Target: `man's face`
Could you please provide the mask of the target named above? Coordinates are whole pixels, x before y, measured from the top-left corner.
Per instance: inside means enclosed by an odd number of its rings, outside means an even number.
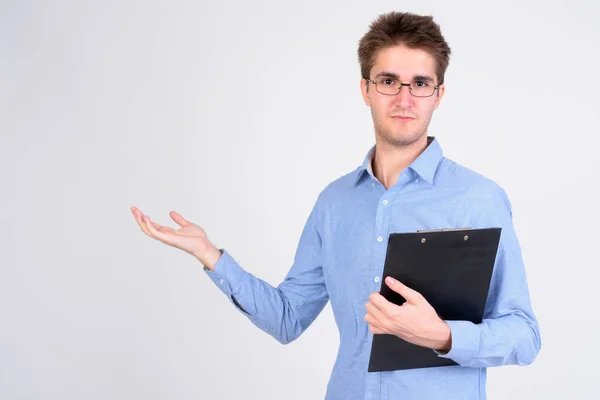
[[[386,95],[378,92],[374,84],[361,79],[361,89],[365,103],[370,107],[376,135],[379,139],[395,146],[405,146],[411,144],[427,135],[427,129],[433,112],[438,106],[444,93],[444,84],[430,97],[414,97],[407,86],[402,86],[402,90],[397,95]],[[435,69],[435,60],[430,54],[423,50],[411,48],[400,45],[380,50],[376,57],[376,61],[370,72],[369,79],[376,81],[381,77],[390,78],[385,83],[392,83],[394,79],[403,83],[410,83],[427,78],[431,79],[430,85],[434,88],[438,84]]]

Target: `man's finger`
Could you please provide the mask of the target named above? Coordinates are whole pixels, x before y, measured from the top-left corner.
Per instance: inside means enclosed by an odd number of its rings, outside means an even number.
[[[408,302],[413,303],[418,303],[424,300],[423,296],[418,292],[412,289],[405,285],[401,282],[389,276],[385,280],[386,284],[395,292],[399,294],[405,298]]]
[[[375,318],[372,314],[368,313],[367,313],[364,318],[365,321],[371,326],[373,326],[377,328],[378,329],[382,329],[383,325],[380,321]]]
[[[150,237],[153,238],[148,229],[144,220],[144,215],[139,210],[132,207],[132,211],[135,219],[138,224],[138,225],[143,232]]]
[[[369,296],[370,302],[375,307],[383,314],[387,317],[391,317],[393,312],[398,310],[393,309],[400,307],[390,302],[378,292],[374,292]]]
[[[367,303],[366,303],[365,307],[370,315],[374,317],[376,320],[381,322],[385,321],[388,317],[385,311],[381,310],[378,306],[371,301]]]
[[[387,332],[375,326],[371,325],[369,325],[370,331],[374,334],[386,334]]]

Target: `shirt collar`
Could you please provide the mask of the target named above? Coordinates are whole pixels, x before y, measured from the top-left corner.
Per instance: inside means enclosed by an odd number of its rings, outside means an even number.
[[[434,137],[428,136],[428,144],[424,151],[409,165],[409,169],[411,169],[424,180],[433,185],[434,176],[438,166],[443,157],[443,152],[438,140]],[[376,146],[374,145],[368,152],[364,159],[363,164],[358,169],[355,181],[356,184],[364,174],[368,174],[374,177],[372,167],[372,160]]]

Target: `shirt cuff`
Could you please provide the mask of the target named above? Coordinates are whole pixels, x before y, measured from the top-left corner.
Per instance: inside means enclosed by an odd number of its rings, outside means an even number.
[[[204,266],[204,270],[207,275],[214,283],[229,299],[237,308],[245,314],[253,315],[255,311],[255,307],[251,307],[247,304],[254,305],[253,299],[248,299],[244,294],[249,290],[244,290],[244,283],[247,285],[248,274],[230,254],[224,249],[219,249],[222,254],[213,267],[214,271]],[[244,299],[243,303],[247,303],[245,307],[241,307],[240,300]]]
[[[450,326],[452,340],[451,349],[446,353],[433,350],[440,357],[451,359],[460,365],[468,364],[471,359],[477,355],[480,345],[480,336],[479,327],[475,324],[469,321],[444,321]]]

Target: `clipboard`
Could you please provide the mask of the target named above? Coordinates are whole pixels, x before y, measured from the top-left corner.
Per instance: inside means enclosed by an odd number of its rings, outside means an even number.
[[[391,276],[423,295],[443,320],[466,320],[476,324],[481,323],[491,280],[501,233],[500,227],[478,229],[465,228],[451,229],[427,230],[407,233],[390,233],[381,283],[380,294],[389,301],[401,306],[405,301],[403,297],[389,288],[385,282],[386,276]],[[448,358],[439,357],[432,349],[412,344],[394,335],[388,334],[374,334],[372,344],[368,372],[374,372],[459,365],[454,361]]]

